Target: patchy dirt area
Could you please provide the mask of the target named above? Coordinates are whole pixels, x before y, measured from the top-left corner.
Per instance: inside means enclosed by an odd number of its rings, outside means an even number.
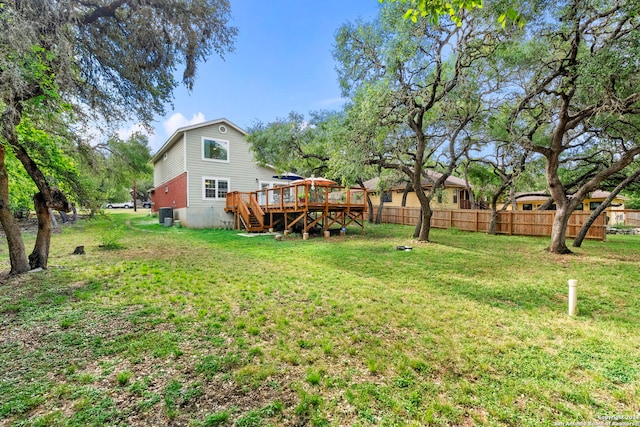
[[[20,219],[16,220],[20,227],[22,233],[36,233],[38,228],[38,222],[36,217],[32,217],[25,219]],[[4,237],[5,235],[4,230],[0,225],[0,236]],[[53,232],[56,232],[55,227]]]
[[[9,425],[21,418],[33,421],[45,419],[63,421],[74,420],[91,424],[102,420],[134,426],[163,425],[185,426],[203,423],[211,416],[226,416],[229,422],[237,421],[246,425],[259,425],[270,422],[280,425],[306,425],[308,414],[293,414],[299,395],[290,386],[292,372],[282,372],[262,363],[260,355],[252,355],[236,343],[237,338],[218,331],[215,336],[201,335],[200,328],[176,323],[161,309],[142,305],[87,307],[80,306],[83,292],[98,290],[88,281],[66,284],[40,280],[39,276],[24,275],[10,279],[2,284],[3,295],[0,299],[0,328],[4,331],[0,339],[0,376],[8,385],[10,398],[4,405],[0,425]],[[304,375],[303,367],[297,367],[294,377],[299,378]],[[51,392],[40,391],[51,388]]]
[[[20,227],[22,233],[36,233],[38,228],[38,221],[36,216],[33,213],[25,218],[16,218],[17,223]],[[53,227],[53,233],[59,233],[63,224],[62,219],[59,215],[55,214],[55,218],[58,225]],[[86,218],[86,217],[79,214],[76,221],[80,221]],[[4,237],[5,235],[4,230],[0,225],[0,236]]]

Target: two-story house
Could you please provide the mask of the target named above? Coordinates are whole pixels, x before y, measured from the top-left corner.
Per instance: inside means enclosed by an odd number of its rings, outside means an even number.
[[[154,169],[154,187],[151,191],[152,209],[155,213],[162,208],[173,208],[173,217],[186,227],[198,228],[221,227],[233,220],[233,215],[225,212],[226,196],[230,191],[250,192],[287,184],[286,180],[279,179],[274,169],[257,166],[244,130],[226,119],[219,119],[177,129],[152,158]]]

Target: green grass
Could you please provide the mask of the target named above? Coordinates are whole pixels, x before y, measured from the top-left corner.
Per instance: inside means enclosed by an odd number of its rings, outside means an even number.
[[[108,218],[68,226],[53,236],[49,270],[0,282],[0,425],[226,425],[249,426],[292,425],[412,425],[551,426],[560,423],[594,423],[604,416],[631,416],[640,412],[640,269],[640,236],[613,235],[605,242],[587,242],[571,256],[554,256],[543,251],[549,240],[432,230],[432,244],[411,241],[411,227],[367,225],[364,237],[354,228],[346,236],[304,241],[300,238],[240,237],[234,231],[166,228],[144,214],[114,213]],[[578,279],[578,317],[567,317],[567,279]],[[6,244],[0,248],[1,269],[8,269]],[[77,245],[85,245],[86,255],[70,255]],[[395,250],[401,244],[415,247],[411,252]],[[26,235],[26,245],[31,247],[34,237]]]

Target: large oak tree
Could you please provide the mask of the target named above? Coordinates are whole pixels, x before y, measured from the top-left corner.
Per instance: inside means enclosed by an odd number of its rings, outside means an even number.
[[[480,14],[472,16],[462,26],[443,18],[436,24],[421,20],[414,21],[403,18],[403,4],[389,2],[382,10],[377,21],[367,23],[345,24],[337,33],[335,55],[339,63],[338,70],[344,94],[352,100],[348,108],[349,124],[355,131],[349,142],[348,152],[365,153],[368,161],[389,169],[401,171],[411,183],[422,208],[421,223],[415,237],[426,242],[429,238],[431,212],[430,203],[435,191],[424,191],[422,181],[431,179],[427,169],[437,167],[444,173],[432,183],[432,188],[438,189],[452,172],[463,155],[478,143],[474,136],[474,126],[482,122],[486,95],[493,90],[493,83],[478,74],[478,67],[497,45],[501,36],[498,23]]]
[[[0,220],[8,241],[12,274],[47,265],[50,232],[39,233],[33,253],[27,259],[21,235],[10,210],[8,188],[9,178],[5,164],[6,149],[12,150],[36,185],[38,191],[35,202],[41,228],[47,226],[49,209],[68,210],[68,203],[63,193],[51,184],[19,139],[16,129],[25,115],[45,115],[53,112],[74,111],[68,118],[76,120],[81,112],[95,121],[137,120],[147,124],[170,103],[173,90],[179,83],[174,76],[178,68],[182,68],[182,82],[189,88],[193,87],[197,65],[213,53],[222,55],[231,50],[237,30],[229,25],[230,8],[227,0],[62,0],[54,1],[32,0],[8,0],[1,3],[0,12]]]
[[[505,62],[505,67],[516,67],[521,78],[519,84],[512,86],[519,99],[513,111],[509,128],[513,135],[524,147],[542,155],[546,161],[545,171],[548,190],[556,206],[549,251],[556,253],[569,253],[566,243],[566,228],[570,214],[583,200],[587,194],[599,188],[604,180],[628,166],[640,152],[640,147],[637,143],[637,128],[634,124],[640,111],[640,63],[636,60],[640,55],[640,2],[620,0],[586,1],[568,0],[548,5],[547,13],[539,17],[539,22],[529,24],[524,40],[513,52],[513,63]],[[581,169],[586,163],[595,166],[583,179],[564,172]],[[592,161],[603,152],[612,153],[609,161],[596,164]]]

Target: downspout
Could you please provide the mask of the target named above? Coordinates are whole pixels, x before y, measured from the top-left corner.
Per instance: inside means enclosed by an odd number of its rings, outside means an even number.
[[[184,171],[186,174],[186,208],[190,208],[190,193],[189,176],[187,164],[187,131],[184,131],[183,136],[183,163]]]

